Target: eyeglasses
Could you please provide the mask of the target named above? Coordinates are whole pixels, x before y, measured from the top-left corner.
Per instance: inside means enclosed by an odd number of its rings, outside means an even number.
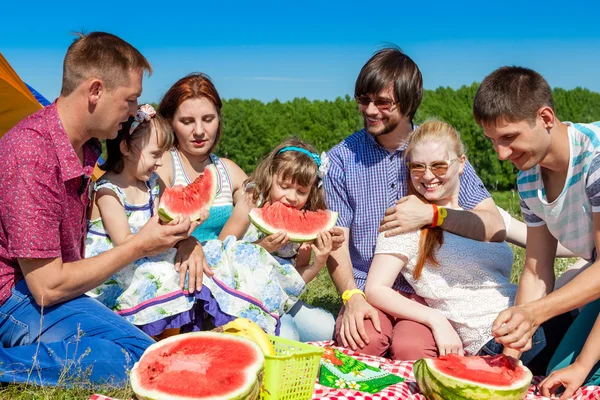
[[[436,176],[442,176],[446,174],[451,164],[458,159],[446,160],[435,161],[430,164],[426,164],[417,162],[408,162],[407,165],[409,170],[412,175],[419,177],[425,175],[427,169],[431,170],[432,174]]]
[[[399,102],[390,100],[380,99],[372,100],[367,96],[364,95],[358,96],[355,95],[355,100],[360,106],[368,107],[372,101],[376,107],[381,111],[387,111],[391,109],[393,105],[397,104]]]

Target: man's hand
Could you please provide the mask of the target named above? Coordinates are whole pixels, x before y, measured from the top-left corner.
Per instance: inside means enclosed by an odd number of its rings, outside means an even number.
[[[176,243],[189,237],[193,231],[199,224],[198,222],[190,222],[190,219],[186,217],[179,217],[165,225],[160,222],[158,216],[155,215],[142,227],[132,240],[137,240],[143,250],[143,256],[149,256],[159,254],[168,249],[174,247]]]
[[[332,241],[332,251],[335,251],[340,248],[344,242],[345,238],[344,232],[341,228],[337,227],[334,227],[329,230],[330,235],[331,233]]]
[[[406,232],[414,231],[426,225],[431,225],[433,220],[433,209],[431,205],[424,202],[415,195],[409,195],[396,201],[396,205],[386,210],[385,215],[380,224],[379,232],[385,232],[386,237],[394,236]]]
[[[175,262],[175,269],[180,275],[180,288],[185,289],[186,274],[188,278],[188,291],[193,294],[195,290],[200,291],[202,288],[203,273],[211,277],[215,273],[210,269],[205,258],[201,244],[193,236],[181,241],[176,245],[177,251]]]
[[[357,346],[362,348],[369,343],[368,335],[364,327],[364,319],[371,319],[372,322],[377,332],[381,332],[378,310],[373,307],[359,294],[355,294],[346,302],[339,333],[342,343],[345,347],[349,347],[357,351]]]
[[[579,364],[576,359],[574,363],[562,369],[553,372],[539,384],[541,395],[548,397],[555,396],[557,391],[561,386],[565,389],[560,398],[560,400],[565,400],[570,398],[582,385],[590,371],[591,370]]]
[[[533,314],[526,305],[521,305],[508,308],[500,313],[494,322],[492,328],[492,334],[495,338],[497,342],[509,348],[517,350],[521,352],[528,351],[531,347],[532,343],[531,339],[539,325],[536,321]]]
[[[267,252],[272,253],[278,250],[285,245],[290,241],[289,235],[285,232],[276,232],[262,239],[257,241],[256,243],[264,248]]]

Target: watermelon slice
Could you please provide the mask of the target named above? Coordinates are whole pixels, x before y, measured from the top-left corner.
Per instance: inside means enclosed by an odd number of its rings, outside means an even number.
[[[131,371],[131,386],[138,399],[168,400],[233,399],[258,399],[263,373],[264,358],[261,348],[251,340],[234,335],[212,332],[195,332],[170,337],[154,344],[147,349]]]
[[[280,202],[277,202],[272,204],[268,203],[261,208],[255,208],[250,211],[249,216],[251,222],[261,231],[268,235],[281,231],[288,233],[291,242],[304,242],[316,239],[318,233],[324,230],[328,230],[334,226],[337,220],[338,213],[328,210],[320,210],[315,212],[304,210],[300,210],[287,206]]]
[[[469,400],[474,399],[522,400],[527,394],[533,377],[531,371],[518,360],[504,355],[462,357],[455,354],[451,354],[434,359],[421,359],[415,362],[413,371],[422,393],[430,400],[464,399]]]
[[[193,221],[198,220],[202,209],[209,210],[215,199],[218,186],[218,177],[216,169],[214,165],[210,164],[205,169],[203,173],[191,183],[186,186],[176,185],[170,188],[166,188],[160,199],[160,205],[158,211],[159,217],[166,222],[173,220],[178,216],[188,216]]]

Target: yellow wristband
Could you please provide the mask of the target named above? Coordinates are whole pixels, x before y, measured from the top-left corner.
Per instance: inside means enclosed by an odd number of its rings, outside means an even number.
[[[364,292],[362,290],[358,289],[354,289],[350,290],[347,290],[343,292],[342,297],[343,303],[345,306],[347,302],[353,295],[357,294],[361,294],[364,298],[366,301],[366,296]]]
[[[443,207],[438,207],[438,217],[436,226],[441,226],[444,220],[447,216],[447,209]]]

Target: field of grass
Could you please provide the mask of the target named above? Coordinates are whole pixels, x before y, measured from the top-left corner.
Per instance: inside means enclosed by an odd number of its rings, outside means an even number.
[[[7,385],[0,388],[0,399],[33,400],[84,400],[94,393],[99,393],[119,399],[129,399],[133,397],[133,393],[129,388],[115,389],[86,385],[71,389],[41,388],[32,386],[20,385]],[[302,299],[310,304],[325,308],[336,316],[341,306],[341,300],[326,270],[323,270],[314,281],[310,283]],[[515,217],[522,220],[520,213],[518,195],[513,192],[499,192],[493,194],[493,198],[499,206],[510,212]],[[523,267],[525,253],[524,249],[511,245],[514,253],[514,261],[512,269],[511,280],[516,283]],[[556,259],[555,270],[558,276],[576,259]]]

